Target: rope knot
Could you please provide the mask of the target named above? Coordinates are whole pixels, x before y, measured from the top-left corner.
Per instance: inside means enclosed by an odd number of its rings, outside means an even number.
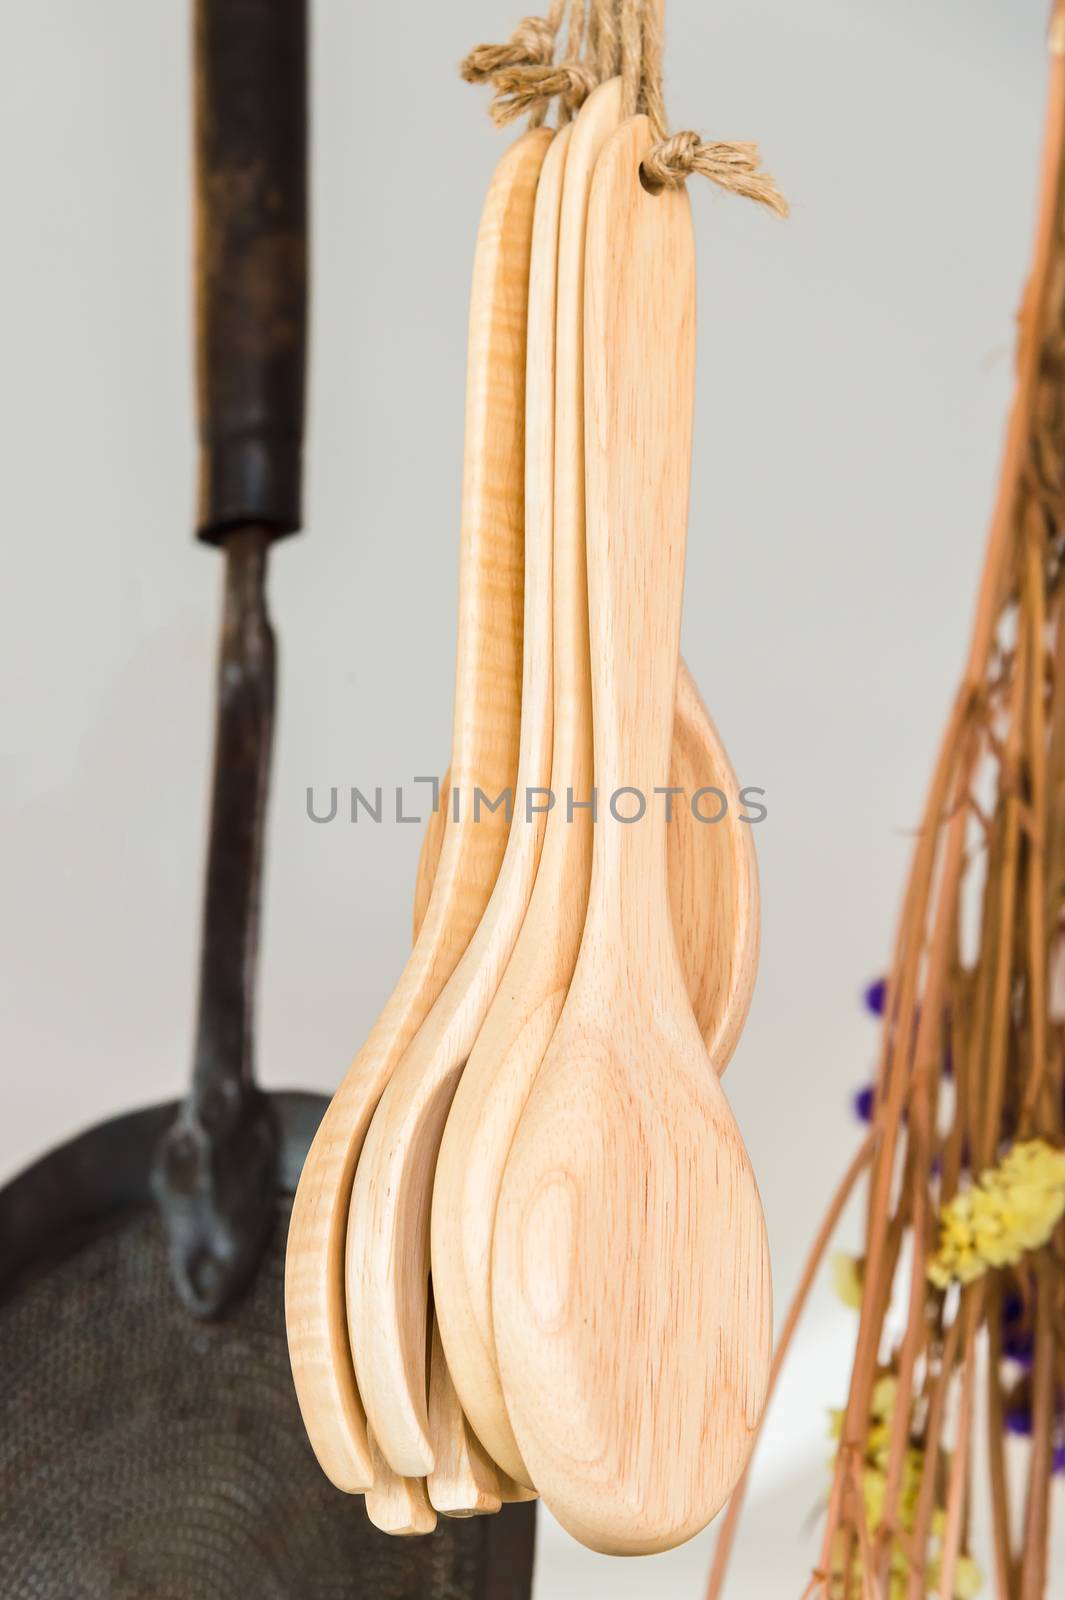
[[[645,158],[642,167],[644,181],[652,191],[679,188],[693,174],[700,174],[727,191],[752,199],[785,218],[789,213],[787,203],[772,177],[761,168],[758,145],[750,142],[706,142],[696,132],[685,130],[672,135],[653,148]]]
[[[697,133],[687,130],[670,136],[655,147],[644,160],[642,170],[645,181],[652,189],[679,188],[694,170],[701,141]]]
[[[484,83],[492,80],[500,73],[509,69],[548,65],[553,53],[555,30],[550,19],[530,15],[520,21],[507,41],[500,45],[483,44],[473,48],[460,64],[460,73],[465,82]]]
[[[662,92],[662,45],[659,0],[549,0],[547,17],[524,17],[504,45],[479,45],[461,62],[461,73],[466,82],[491,83],[495,91],[489,112],[498,127],[527,114],[531,127],[543,125],[552,101],[559,100],[559,126],[574,115],[596,84],[618,74],[622,77],[624,116],[646,113],[655,145],[643,162],[642,177],[651,192],[681,187],[692,174],[702,174],[723,189],[751,199],[784,217],[789,208],[771,176],[761,168],[758,147],[752,143],[708,142],[688,129],[669,136]],[[569,28],[565,60],[556,63],[552,57],[568,10]],[[1055,18],[1065,30],[1065,0],[1056,0]]]
[[[582,104],[598,81],[591,69],[578,59],[554,64],[513,66],[496,72],[492,78],[496,94],[489,108],[496,126],[503,126],[528,112],[538,113],[557,97],[571,113]]]

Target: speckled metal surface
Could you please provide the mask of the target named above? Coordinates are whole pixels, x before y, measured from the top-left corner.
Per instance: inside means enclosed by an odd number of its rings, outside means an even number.
[[[411,1540],[390,1539],[369,1524],[360,1497],[344,1497],[327,1482],[314,1460],[298,1415],[284,1339],[282,1281],[289,1201],[280,1199],[273,1233],[252,1288],[221,1322],[191,1318],[173,1291],[162,1224],[149,1207],[118,1212],[89,1232],[68,1236],[73,1247],[22,1273],[0,1303],[0,1588],[6,1600],[397,1600],[522,1600],[530,1591],[533,1506],[514,1506],[495,1517],[440,1522],[434,1536]]]

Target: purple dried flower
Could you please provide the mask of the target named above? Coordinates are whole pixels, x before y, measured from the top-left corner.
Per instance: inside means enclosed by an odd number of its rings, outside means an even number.
[[[1004,1356],[1023,1367],[1030,1367],[1033,1353],[1031,1329],[1028,1320],[1026,1303],[1020,1295],[1012,1294],[1003,1300],[1001,1319],[1002,1349]]]
[[[869,1084],[855,1092],[852,1101],[853,1109],[856,1115],[861,1121],[868,1123],[872,1121],[875,1092],[875,1085]]]
[[[1005,1413],[1005,1425],[1007,1433],[1026,1437],[1031,1436],[1033,1429],[1033,1421],[1031,1411],[1026,1402],[1009,1406]]]
[[[884,1012],[886,995],[886,978],[882,977],[870,983],[864,990],[863,1000],[866,1007],[874,1016],[882,1016]]]
[[[1017,1381],[1005,1398],[1004,1423],[1006,1433],[1030,1439],[1034,1432],[1032,1404],[1031,1379],[1026,1375]],[[1055,1397],[1054,1412],[1054,1431],[1052,1449],[1052,1472],[1065,1474],[1065,1404],[1059,1391]],[[1014,1304],[1021,1305],[1017,1299]]]

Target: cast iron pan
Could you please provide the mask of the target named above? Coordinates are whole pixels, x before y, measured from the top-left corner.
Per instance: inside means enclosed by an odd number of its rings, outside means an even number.
[[[325,1100],[309,1094],[263,1094],[253,1083],[252,1020],[263,831],[273,715],[274,645],[264,599],[270,541],[299,528],[306,306],[305,0],[196,0],[198,269],[201,442],[200,537],[225,550],[226,581],[198,1025],[191,1089],[185,1102],[139,1109],[92,1129],[41,1159],[0,1192],[0,1592],[10,1600],[525,1600],[531,1585],[534,1507],[514,1504],[493,1517],[441,1522],[434,1536],[406,1541],[386,1537],[368,1523],[361,1498],[342,1496],[320,1473],[305,1438],[290,1377],[283,1320],[283,1265],[292,1194]]]

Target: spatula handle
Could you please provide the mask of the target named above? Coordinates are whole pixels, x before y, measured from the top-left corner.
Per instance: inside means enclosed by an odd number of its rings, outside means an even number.
[[[196,275],[200,461],[198,537],[217,544],[233,526],[259,524],[275,537],[298,530],[301,520],[301,479],[305,376],[307,256],[306,71],[307,0],[195,0]]]
[[[254,1083],[253,1022],[264,829],[274,714],[275,644],[265,602],[268,542],[299,527],[306,312],[306,0],[196,0],[197,349],[200,407],[199,537],[225,547],[225,598],[219,667],[215,755],[192,1089],[156,1151],[152,1185],[166,1226],[174,1285],[188,1309],[199,1316],[219,1315],[252,1278],[274,1220],[278,1133],[268,1100]]]

